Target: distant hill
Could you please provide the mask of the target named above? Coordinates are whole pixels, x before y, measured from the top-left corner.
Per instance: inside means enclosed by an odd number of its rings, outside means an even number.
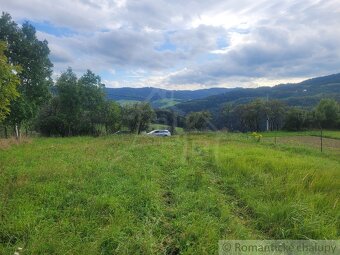
[[[292,106],[311,107],[316,105],[321,99],[326,97],[333,98],[340,101],[340,73],[327,76],[310,79],[296,84],[282,84],[272,87],[246,88],[236,88],[231,90],[226,93],[206,97],[176,104],[175,109],[183,113],[187,113],[191,111],[197,111],[208,110],[214,113],[219,110],[222,105],[228,103],[235,105],[249,102],[257,98],[279,99],[285,102],[287,105]]]
[[[147,101],[151,103],[153,107],[161,108],[170,107],[182,102],[203,98],[210,96],[219,94],[224,93],[231,90],[226,88],[214,88],[195,90],[168,90],[150,87],[138,88],[122,87],[124,88],[107,88],[105,89],[108,99],[117,101],[122,104],[135,102],[138,101]]]

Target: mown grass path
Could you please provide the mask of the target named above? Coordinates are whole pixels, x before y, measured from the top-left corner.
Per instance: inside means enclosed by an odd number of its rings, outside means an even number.
[[[257,143],[242,135],[220,134],[199,134],[165,138],[126,136],[116,136],[97,138],[82,137],[68,138],[35,139],[28,143],[0,150],[0,254],[12,254],[17,247],[23,247],[25,254],[216,254],[219,239],[303,239],[307,238],[324,239],[338,239],[340,226],[339,202],[340,182],[340,158],[333,154],[321,154],[317,150],[267,144]]]

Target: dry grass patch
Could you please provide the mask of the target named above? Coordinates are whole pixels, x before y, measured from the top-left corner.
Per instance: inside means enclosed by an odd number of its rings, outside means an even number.
[[[27,137],[23,137],[18,140],[16,138],[12,137],[11,138],[5,139],[0,139],[0,149],[7,149],[11,147],[12,145],[16,145],[23,144],[31,143],[32,139]]]

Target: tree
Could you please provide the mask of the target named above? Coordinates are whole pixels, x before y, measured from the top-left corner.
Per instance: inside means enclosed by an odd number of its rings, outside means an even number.
[[[265,104],[262,100],[258,99],[246,104],[237,106],[234,111],[234,113],[237,117],[239,121],[239,126],[242,131],[255,131],[257,132],[264,128],[262,127],[264,126],[267,114],[267,107],[266,109]]]
[[[67,135],[88,134],[97,134],[96,125],[99,125],[103,120],[102,114],[105,109],[105,96],[103,90],[104,87],[99,76],[95,75],[92,71],[88,70],[79,80],[76,75],[70,67],[57,79],[56,86],[57,95],[60,101],[60,114],[65,117],[63,121],[67,128]]]
[[[229,103],[227,103],[222,106],[220,114],[224,125],[222,126],[232,130],[233,128],[233,120],[232,122],[233,114],[233,108],[231,104]]]
[[[59,97],[55,97],[50,100],[48,104],[44,105],[41,109],[39,113],[36,121],[36,125],[37,129],[41,132],[41,134],[48,136],[65,136],[67,133],[67,125],[65,121],[66,119],[64,115],[60,112],[60,101]]]
[[[104,86],[101,82],[100,77],[89,70],[78,79],[76,75],[69,67],[65,72],[63,72],[57,80],[54,89],[54,97],[46,105],[42,107],[37,119],[37,128],[45,135],[59,135],[63,136],[82,135],[99,135],[105,126],[106,133],[112,132],[120,128],[121,122],[121,108],[117,103],[110,101],[106,101],[105,95],[103,90]]]
[[[11,109],[10,120],[9,122],[18,127],[19,132],[22,122],[28,122],[35,117],[39,109],[50,97],[49,89],[52,83],[51,75],[52,73],[52,64],[48,57],[50,52],[49,50],[47,40],[41,41],[37,39],[35,28],[27,22],[26,22],[20,27],[13,21],[10,15],[6,13],[2,13],[0,20],[0,40],[5,41],[8,46],[8,50],[5,51],[5,55],[7,56],[9,63],[15,66],[17,65],[21,67],[21,71],[18,75],[20,79],[20,84],[18,87],[18,91],[20,95],[20,101],[16,103],[16,106]],[[29,111],[25,108],[29,106]],[[23,118],[18,118],[17,116],[21,116]],[[24,112],[20,112],[18,111],[24,110]],[[30,115],[26,113],[30,111]]]
[[[186,129],[189,130],[203,130],[209,127],[208,126],[208,125],[212,117],[210,112],[206,111],[202,111],[200,112],[193,112],[189,113],[186,117]]]
[[[81,107],[81,127],[79,127],[79,131],[85,133],[91,133],[93,134],[98,133],[96,126],[100,125],[103,120],[102,114],[106,109],[105,101],[104,84],[101,83],[101,78],[90,70],[87,70],[85,74],[80,77],[78,81],[78,87],[80,99]]]
[[[331,99],[322,99],[317,106],[315,110],[315,114],[316,120],[321,128],[334,128],[337,126],[340,116],[340,107],[338,103],[335,100]]]
[[[87,70],[85,74],[79,78],[78,83],[82,106],[83,109],[91,111],[99,111],[102,106],[102,105],[105,100],[105,95],[103,90],[105,85],[101,83],[101,77],[95,74],[90,70]]]
[[[33,117],[33,112],[30,104],[20,95],[17,99],[11,102],[10,110],[11,112],[5,120],[5,123],[14,127],[16,135],[16,138],[19,139],[21,135],[21,132],[20,132],[22,124],[26,122],[27,126],[29,124],[29,120]]]
[[[4,53],[6,46],[4,42],[0,42],[0,122],[2,122],[10,112],[10,106],[11,102],[19,96],[19,93],[17,92],[17,88],[20,83],[20,80],[18,76],[19,67],[14,66],[8,63],[8,60]]]
[[[284,128],[290,131],[298,131],[302,130],[305,126],[306,119],[307,113],[305,110],[295,107],[294,107],[290,109],[289,109],[285,117],[285,123]]]
[[[284,119],[285,110],[285,106],[281,101],[277,100],[271,100],[267,102],[265,102],[266,114],[269,124],[269,130],[273,131],[274,130],[278,130],[282,128]]]
[[[148,127],[151,122],[154,118],[155,114],[149,103],[141,102],[142,103],[137,103],[130,105],[129,104],[123,107],[123,124],[127,126],[130,130],[132,132],[134,132],[140,134],[142,130],[143,131],[147,130]]]
[[[65,117],[64,121],[67,128],[67,135],[71,135],[77,131],[75,127],[80,122],[81,112],[81,99],[78,86],[77,78],[75,74],[70,67],[66,72],[62,73],[60,77],[57,80],[56,84],[57,92],[60,102],[60,113]]]
[[[107,101],[105,104],[105,107],[103,113],[103,122],[105,126],[106,133],[112,133],[120,129],[121,126],[122,110],[119,104],[115,102],[111,101]]]

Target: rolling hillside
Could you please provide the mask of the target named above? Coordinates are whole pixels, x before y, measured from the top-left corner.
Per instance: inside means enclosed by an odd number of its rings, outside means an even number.
[[[204,98],[192,100],[178,104],[174,107],[179,111],[185,113],[192,111],[210,110],[212,112],[217,111],[221,105],[228,103],[235,104],[235,105],[249,102],[257,98],[280,99],[290,106],[310,107],[315,105],[319,102],[321,98],[330,97],[340,101],[340,73],[337,74],[310,79],[297,84],[282,84],[272,87],[265,87],[242,89],[244,88],[236,88],[226,93],[210,96]]]
[[[217,111],[224,103],[239,104],[246,103],[257,98],[279,99],[283,101],[288,105],[293,106],[310,107],[315,105],[319,102],[321,98],[330,97],[340,101],[340,73],[311,79],[295,84],[282,84],[272,87],[246,88],[215,88],[195,90],[169,90],[150,87],[138,88],[122,87],[124,88],[106,88],[105,91],[109,99],[114,100],[122,104],[132,103],[140,101],[149,101],[154,108],[173,108],[178,111],[184,113],[194,111],[209,110],[213,112]]]

